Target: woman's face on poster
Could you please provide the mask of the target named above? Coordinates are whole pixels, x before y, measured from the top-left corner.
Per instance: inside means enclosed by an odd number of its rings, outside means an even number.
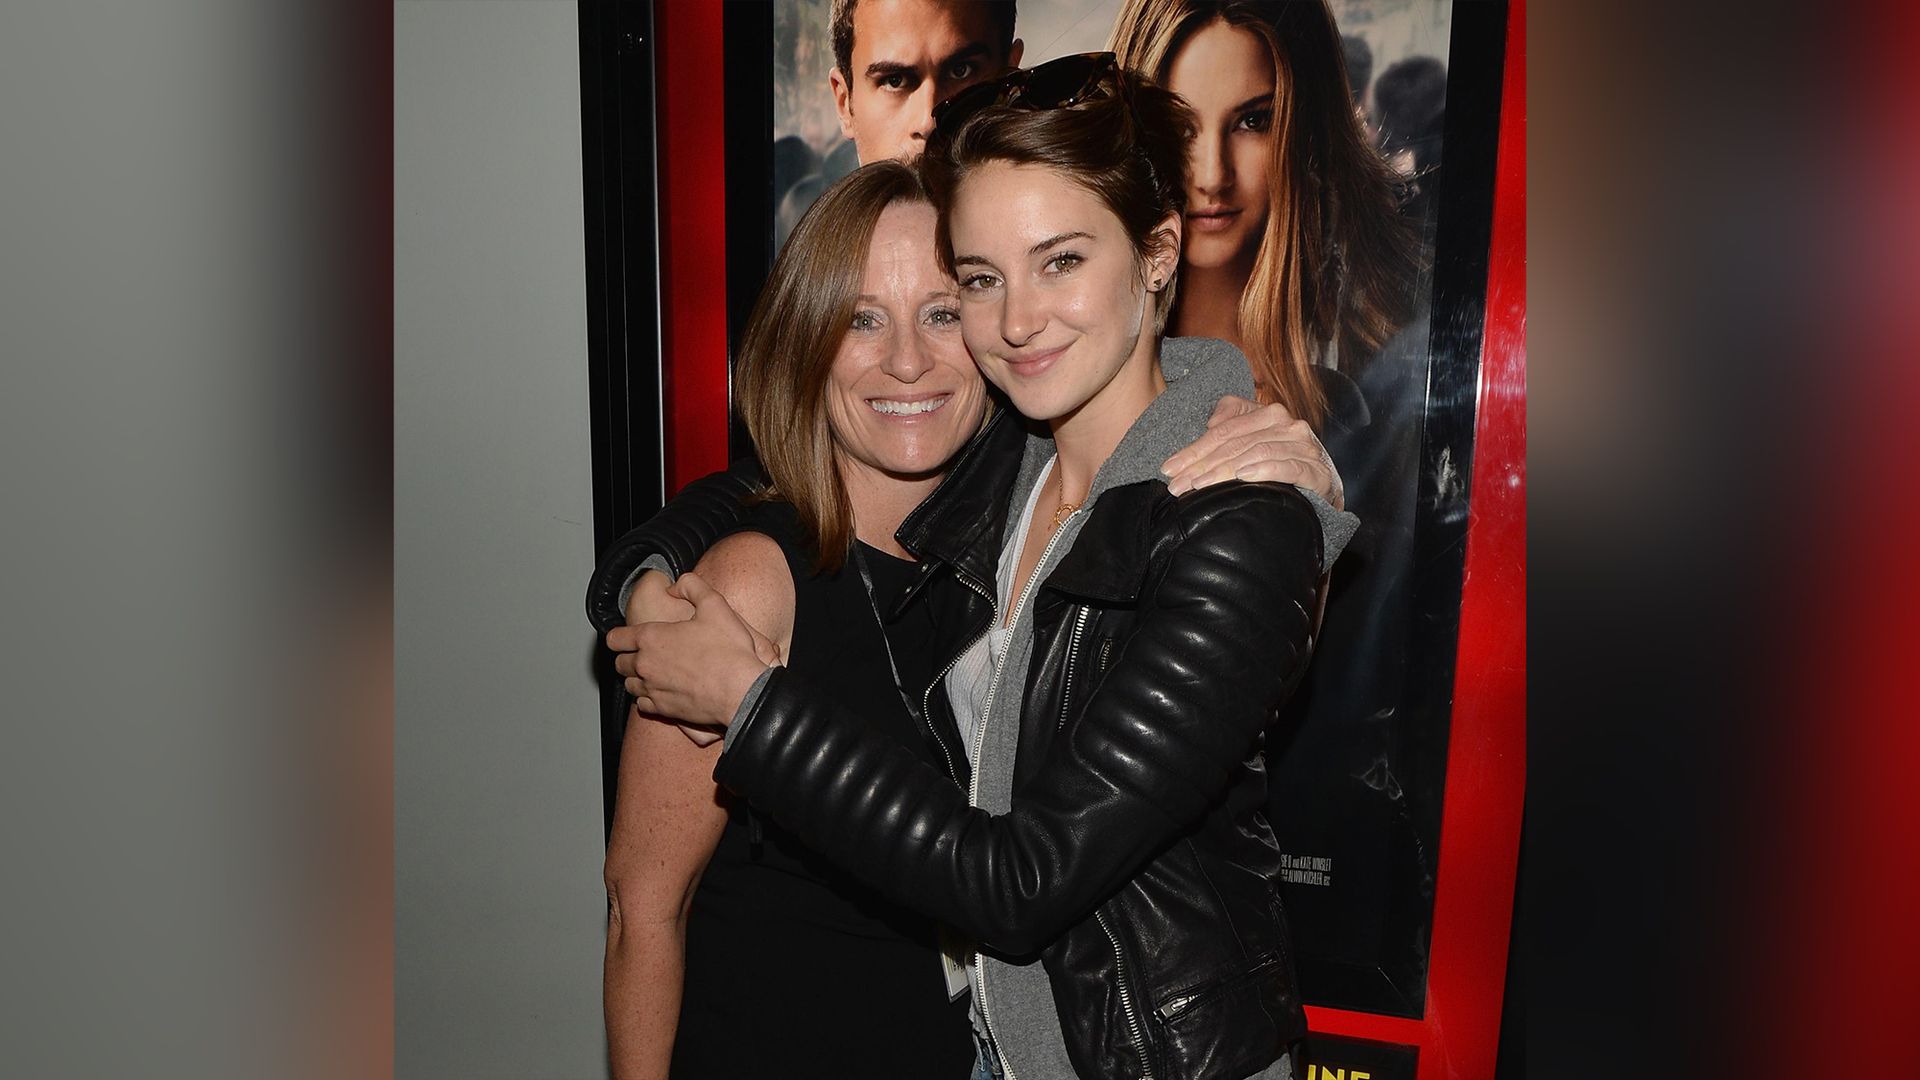
[[[1183,98],[1197,114],[1199,126],[1191,154],[1184,259],[1188,266],[1207,269],[1240,265],[1250,268],[1268,223],[1273,168],[1276,68],[1265,42],[1253,33],[1216,20],[1193,34],[1176,53],[1168,70],[1168,88]]]

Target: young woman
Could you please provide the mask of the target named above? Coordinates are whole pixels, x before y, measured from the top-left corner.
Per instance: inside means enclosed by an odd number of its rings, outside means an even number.
[[[1182,297],[1170,324],[1174,334],[1216,337],[1236,343],[1249,355],[1264,399],[1289,401],[1298,415],[1320,430],[1327,420],[1329,390],[1315,364],[1335,364],[1351,376],[1363,358],[1384,344],[1409,316],[1407,299],[1417,266],[1415,234],[1398,211],[1399,191],[1394,173],[1369,143],[1351,101],[1340,34],[1325,0],[1128,0],[1113,28],[1110,45],[1123,65],[1153,77],[1188,102],[1198,117],[1187,198]]]
[[[926,609],[883,629],[876,612],[894,604],[913,573],[892,533],[980,425],[988,399],[958,331],[958,297],[934,255],[934,211],[915,171],[890,161],[859,170],[826,191],[795,229],[747,325],[736,373],[737,400],[772,480],[737,531],[716,543],[699,562],[700,574],[769,637],[790,668],[860,707],[869,729],[934,768],[961,751],[922,725],[899,697],[895,681],[929,682],[931,623]],[[605,994],[610,1053],[615,1077],[841,1077],[965,1077],[976,1059],[964,1008],[950,1002],[932,922],[882,898],[715,788],[714,757],[663,725],[634,721],[626,731],[606,871],[610,902]]]
[[[896,534],[922,565],[917,588],[948,579],[965,587],[965,608],[942,623],[941,677],[921,705],[968,735],[966,793],[800,673],[766,664],[752,629],[696,574],[674,587],[697,611],[689,621],[636,628],[635,682],[643,708],[697,726],[730,726],[714,776],[840,864],[979,942],[968,968],[985,1075],[1027,1076],[1285,1077],[1304,1025],[1276,890],[1278,855],[1266,819],[1261,730],[1305,668],[1322,573],[1352,521],[1289,486],[1232,483],[1175,496],[1159,465],[1195,436],[1220,397],[1252,390],[1244,357],[1220,342],[1162,341],[1178,268],[1191,114],[1173,95],[1098,55],[1061,60],[964,93],[945,106],[925,162],[942,205],[940,246],[959,283],[961,332],[977,364],[1034,428],[995,418]]]

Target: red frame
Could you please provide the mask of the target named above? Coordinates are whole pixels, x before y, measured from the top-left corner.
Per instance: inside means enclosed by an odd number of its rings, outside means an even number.
[[[1512,0],[1507,30],[1484,334],[1477,397],[1474,460],[1445,790],[1425,1016],[1418,1020],[1308,1006],[1311,1031],[1419,1046],[1418,1080],[1491,1078],[1497,1055],[1525,781],[1525,353],[1525,0]]]
[[[655,38],[672,46],[656,48],[656,88],[662,356],[663,466],[669,495],[693,480],[728,466],[729,386],[725,313],[727,309],[725,187],[716,180],[725,175],[725,96],[722,4],[718,1],[694,3],[681,1],[655,5]]]
[[[1525,779],[1525,2],[1512,0],[1507,33],[1484,337],[1477,396],[1474,466],[1425,1016],[1418,1020],[1308,1006],[1309,1027],[1316,1032],[1419,1047],[1418,1080],[1492,1077],[1497,1055]],[[724,66],[720,3],[663,3],[656,7],[658,58],[660,213],[665,467],[669,492],[727,464],[728,408],[724,186]]]

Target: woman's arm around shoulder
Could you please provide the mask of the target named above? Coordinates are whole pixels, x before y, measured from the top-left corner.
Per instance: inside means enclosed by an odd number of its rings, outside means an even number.
[[[742,732],[716,767],[716,775],[836,861],[975,938],[1012,953],[1031,952],[1069,926],[1204,816],[1228,786],[1272,714],[1305,669],[1320,582],[1320,525],[1308,499],[1284,485],[1231,482],[1174,499],[1157,521],[1161,553],[1132,621],[1080,716],[1006,814],[988,815],[907,752],[871,735],[794,679],[775,671]],[[862,778],[857,786],[833,781],[848,774]]]
[[[617,778],[615,817],[604,870],[609,901],[604,1000],[612,1075],[617,1080],[667,1076],[681,999],[686,920],[697,883],[718,843],[727,818],[727,799],[711,778],[717,748],[696,747],[674,725],[656,721],[636,711],[630,711]],[[747,621],[786,650],[791,630],[794,588],[783,557],[774,541],[755,533],[737,533],[718,541],[701,560],[698,569]]]
[[[714,473],[688,484],[656,514],[610,544],[589,580],[585,606],[590,621],[602,635],[622,624],[626,604],[649,559],[658,558],[677,576],[699,560],[716,539],[747,517],[746,498],[765,484],[764,474],[755,460],[743,457],[723,472]]]

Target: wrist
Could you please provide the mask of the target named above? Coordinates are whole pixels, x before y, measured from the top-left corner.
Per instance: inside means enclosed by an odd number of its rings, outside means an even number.
[[[753,688],[765,675],[771,665],[764,664],[756,656],[743,659],[731,659],[726,663],[724,671],[718,675],[717,683],[723,690],[726,707],[724,714],[714,718],[718,724],[731,725]]]

